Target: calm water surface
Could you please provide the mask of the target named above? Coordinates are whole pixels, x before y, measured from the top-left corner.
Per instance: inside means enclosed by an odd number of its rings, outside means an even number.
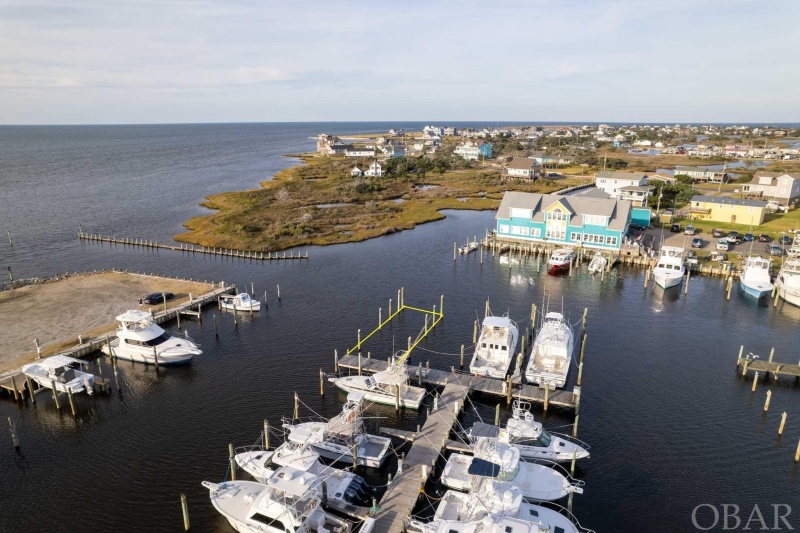
[[[578,475],[586,481],[585,493],[575,498],[574,511],[584,525],[598,531],[638,532],[693,531],[691,512],[699,504],[735,503],[748,510],[755,504],[787,503],[799,512],[798,471],[792,459],[800,435],[799,386],[791,379],[760,383],[756,392],[733,371],[740,344],[761,355],[776,347],[776,360],[798,360],[800,310],[783,304],[776,310],[751,304],[736,294],[726,303],[723,281],[705,278],[692,278],[688,295],[643,287],[642,272],[618,268],[602,283],[583,271],[573,278],[554,278],[538,273],[534,263],[508,265],[488,256],[481,266],[477,253],[452,260],[452,244],[492,227],[494,213],[448,211],[446,220],[364,243],[309,249],[310,261],[267,264],[82,243],[76,237],[78,223],[91,230],[167,241],[186,218],[203,212],[196,205],[205,194],[251,187],[292,162],[279,155],[309,149],[316,132],[378,131],[396,126],[327,124],[58,128],[0,128],[0,224],[15,234],[15,247],[0,242],[0,267],[11,266],[19,277],[113,267],[246,284],[270,293],[269,309],[233,327],[232,317],[208,310],[202,324],[185,320],[183,325],[205,350],[189,367],[160,369],[121,363],[122,394],[77,398],[78,418],[56,411],[51,399],[41,394],[35,407],[0,400],[0,417],[16,420],[23,449],[15,455],[7,429],[0,433],[0,531],[74,531],[99,528],[121,531],[180,531],[179,493],[187,494],[194,531],[232,531],[211,506],[201,480],[221,481],[227,473],[227,444],[246,445],[256,441],[265,418],[278,427],[281,416],[291,414],[295,390],[306,405],[302,414],[337,414],[345,395],[329,387],[324,398],[319,396],[319,370],[332,371],[333,349],[343,350],[355,343],[357,328],[371,329],[403,286],[408,304],[430,308],[445,297],[445,319],[412,356],[412,364],[429,359],[434,368],[457,366],[460,345],[471,343],[472,325],[489,297],[493,313],[505,313],[524,325],[532,303],[564,311],[574,323],[589,309],[588,333],[579,436],[592,445],[592,457],[579,465]],[[418,317],[410,313],[366,347],[376,357],[388,357],[423,325]],[[413,429],[425,415],[374,405],[369,412],[385,418],[381,424]],[[495,399],[478,396],[465,421],[493,419]],[[543,419],[551,427],[572,423],[569,414],[553,410]],[[781,411],[790,413],[783,438],[776,437]],[[770,411],[762,411],[767,389],[773,391]],[[385,473],[368,473],[373,483],[385,482]],[[214,337],[212,315],[219,321],[219,339]],[[282,302],[275,301],[275,284],[281,284]]]

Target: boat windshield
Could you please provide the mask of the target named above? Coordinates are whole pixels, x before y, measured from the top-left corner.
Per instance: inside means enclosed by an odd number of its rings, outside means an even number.
[[[537,438],[534,439],[520,438],[513,439],[515,444],[522,444],[531,446],[542,447],[549,447],[553,438],[542,428],[541,433]]]
[[[368,389],[374,389],[377,385],[376,381],[373,377],[369,377],[366,381],[366,385]]]
[[[157,337],[145,341],[134,339],[126,339],[126,343],[131,345],[140,346],[145,346],[150,347],[157,346],[167,341],[171,336],[165,332]]]

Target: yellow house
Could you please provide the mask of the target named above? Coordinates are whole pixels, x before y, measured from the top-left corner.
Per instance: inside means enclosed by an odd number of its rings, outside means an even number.
[[[763,223],[767,201],[740,199],[725,197],[697,195],[690,200],[690,218],[694,219],[730,223],[735,223],[747,225],[759,225]]]

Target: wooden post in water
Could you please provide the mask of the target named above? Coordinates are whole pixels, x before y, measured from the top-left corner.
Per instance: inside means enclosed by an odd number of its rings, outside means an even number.
[[[772,347],[770,353],[768,361],[771,362],[773,361],[774,353],[775,350],[774,347]]]
[[[233,443],[229,443],[228,447],[229,449],[229,462],[231,478],[231,482],[236,480],[236,465],[233,447]]]
[[[651,271],[650,268],[648,268],[645,274],[644,282],[644,286],[645,290],[648,286],[648,283]]]
[[[380,326],[382,323],[382,308],[379,308],[378,316],[379,318],[378,325]]]
[[[27,387],[29,397],[33,404],[37,403],[36,402],[33,388],[32,383],[29,376],[25,374],[25,376]]]
[[[12,442],[15,449],[19,449],[20,445],[15,426],[10,416],[9,415],[8,420],[8,421],[12,438]]]
[[[731,291],[733,283],[732,281],[733,279],[732,275],[728,277],[727,284],[726,301],[729,301],[731,296]]]
[[[464,344],[461,344],[460,361],[460,366],[462,370],[464,366]]]
[[[357,371],[358,369],[358,375],[361,376],[362,372],[362,356],[360,351],[359,349],[358,356],[358,366]]]
[[[162,302],[163,300],[165,315],[167,311],[167,304],[166,293],[163,293],[162,291]]]
[[[753,383],[752,385],[751,392],[755,392],[758,381],[759,373],[760,372],[756,371],[754,377]]]
[[[454,241],[453,252],[453,260],[456,261],[457,245],[456,241],[455,243]]]
[[[506,399],[507,401],[507,405],[511,405],[512,395],[512,381],[510,376],[508,376],[506,381],[507,389],[507,395]]]
[[[42,352],[39,340],[37,339],[39,338],[35,338],[34,341],[36,347],[37,355],[37,359],[41,359]]]
[[[294,416],[293,420],[297,421],[298,419],[299,421],[299,397],[295,390],[294,397]]]
[[[778,435],[781,436],[783,432],[787,416],[787,414],[785,411],[782,413],[780,425],[778,431]]]
[[[400,386],[396,384],[395,389],[395,404],[396,410],[398,410],[399,412],[400,406]]]
[[[320,395],[323,396],[324,396],[324,373],[322,369],[320,367]]]
[[[15,375],[12,374],[11,378],[11,382],[13,391],[14,400],[17,401],[19,400],[19,394],[17,388]]]
[[[72,389],[68,387],[67,389],[67,393],[70,406],[73,417],[77,416],[76,415],[76,412],[74,404],[73,397]]]
[[[800,439],[798,442],[798,446],[795,454],[794,461],[796,464],[799,460],[800,462]]]
[[[357,344],[357,348],[360,352],[361,340],[361,330],[360,327],[357,331],[357,340],[358,340]]]
[[[237,314],[236,305],[234,305],[232,306],[234,322],[235,328],[238,328],[238,321]]]
[[[500,420],[500,405],[499,402],[496,406],[495,415],[495,426],[499,426]]]
[[[55,380],[51,380],[53,397],[54,398],[54,402],[56,406],[57,410],[60,410],[60,407],[58,399],[58,394],[56,388],[56,384]]]
[[[181,327],[180,318],[181,314],[179,310],[176,310],[176,313],[177,325],[179,331]]]
[[[154,361],[156,369],[158,369],[159,365],[158,358],[158,354],[156,346],[153,346],[153,351]]]
[[[440,306],[439,313],[443,319],[443,295],[440,295]],[[434,307],[434,316],[435,314],[435,305]]]
[[[418,386],[422,388],[422,363],[421,360],[418,364],[417,374],[418,380]]]
[[[580,361],[579,366],[577,381],[577,385],[580,386],[581,384],[582,379],[583,363],[581,362]]]
[[[281,301],[280,288],[280,286],[278,285],[276,285],[277,289],[277,298],[279,302]]]
[[[573,438],[577,438],[578,427],[579,419],[579,415],[576,415],[575,420],[573,426]]]
[[[476,320],[474,321],[473,336],[473,344],[476,344],[477,342],[477,335],[478,321]]]
[[[684,294],[685,296],[688,292],[690,277],[690,270],[687,270],[685,283],[684,288]]]
[[[334,372],[337,373],[339,372],[338,355],[338,350],[335,349],[334,352]]]
[[[184,531],[190,531],[190,522],[189,517],[187,500],[185,494],[181,493],[180,496],[182,512],[184,528]]]
[[[264,419],[264,442],[265,450],[269,449],[270,440],[269,439],[269,423],[267,419]]]
[[[768,390],[767,392],[766,399],[763,410],[766,412],[768,411],[771,398],[771,390]]]

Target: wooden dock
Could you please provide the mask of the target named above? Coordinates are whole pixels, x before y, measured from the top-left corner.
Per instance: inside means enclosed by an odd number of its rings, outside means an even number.
[[[104,236],[100,234],[84,233],[81,228],[78,239],[93,242],[115,244],[126,246],[142,247],[154,249],[160,249],[183,252],[191,254],[202,254],[250,260],[265,261],[279,261],[308,259],[308,251],[304,254],[291,252],[287,255],[286,250],[282,254],[278,252],[257,252],[211,247],[200,247],[188,244],[170,245],[151,240],[128,238],[120,238],[112,236]]]
[[[404,531],[411,513],[424,489],[424,485],[446,442],[457,415],[463,407],[468,391],[467,387],[451,382],[445,388],[438,400],[438,408],[432,412],[416,437],[403,463],[402,471],[397,475],[389,486],[380,503],[380,509],[375,515],[375,525],[373,532],[395,532]]]
[[[508,382],[499,379],[488,377],[480,377],[455,371],[453,368],[449,371],[421,368],[417,366],[408,366],[408,373],[413,384],[418,384],[421,376],[421,382],[430,386],[445,386],[449,383],[454,382],[464,386],[471,392],[477,392],[506,398],[509,404],[511,398],[557,406],[574,410],[579,402],[580,390],[577,386],[574,391],[564,390],[547,390],[539,386],[522,383],[511,383],[511,390],[509,395]],[[372,373],[384,370],[388,367],[388,361],[372,358],[366,358],[361,356],[361,372]],[[338,367],[358,372],[359,366],[359,356],[350,355],[342,357],[338,360]]]
[[[385,435],[402,439],[413,443],[418,438],[419,434],[415,432],[390,428],[381,427],[379,432]],[[460,453],[471,454],[473,449],[465,443],[448,439],[445,442],[444,448],[448,450]]]
[[[772,374],[775,380],[780,375],[795,377],[800,377],[800,364],[794,364],[775,362],[773,361],[774,349],[768,359],[763,359],[753,354],[748,354],[744,357],[740,354],[737,360],[737,369],[741,368],[741,376],[746,376],[748,370],[766,375]]]

